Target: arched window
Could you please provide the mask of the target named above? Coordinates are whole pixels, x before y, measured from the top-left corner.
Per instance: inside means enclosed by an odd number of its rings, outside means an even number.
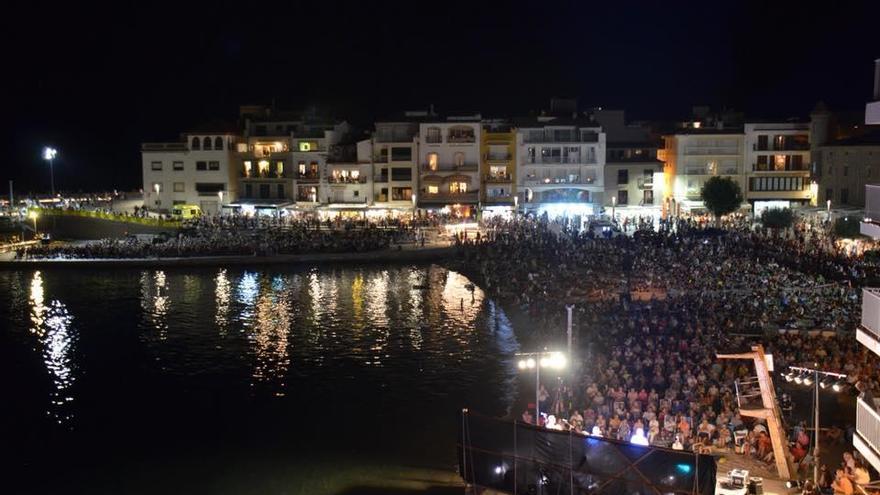
[[[222,137],[218,136],[217,136],[214,141],[214,149],[217,150],[223,150],[224,146]]]
[[[426,159],[427,165],[427,169],[431,171],[438,171],[438,154],[433,152],[427,154]]]
[[[192,140],[191,145],[191,149],[194,150],[199,150],[201,149],[199,137],[193,137]]]
[[[211,138],[206,136],[203,140],[203,149],[206,150],[212,150],[212,145]]]
[[[460,167],[464,165],[464,162],[465,156],[463,152],[455,152],[453,156],[453,162],[456,167]]]

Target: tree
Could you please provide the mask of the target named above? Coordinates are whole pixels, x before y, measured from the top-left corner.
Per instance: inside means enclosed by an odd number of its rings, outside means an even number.
[[[785,229],[790,227],[793,223],[793,214],[790,208],[770,208],[764,210],[761,214],[760,219],[763,226],[772,229]]]
[[[836,236],[842,238],[857,238],[860,234],[860,221],[855,217],[840,217],[835,220],[833,228],[833,231]]]
[[[716,226],[720,226],[720,220],[722,216],[733,212],[739,209],[743,199],[742,193],[738,184],[733,180],[729,178],[715,176],[706,181],[703,186],[701,192],[701,196],[706,208],[715,216],[716,222]]]

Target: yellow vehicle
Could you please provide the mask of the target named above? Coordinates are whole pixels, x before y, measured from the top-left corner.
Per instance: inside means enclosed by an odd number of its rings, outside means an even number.
[[[172,216],[177,219],[186,219],[197,218],[202,215],[201,209],[198,205],[186,204],[181,204],[179,205],[174,205],[172,208]]]

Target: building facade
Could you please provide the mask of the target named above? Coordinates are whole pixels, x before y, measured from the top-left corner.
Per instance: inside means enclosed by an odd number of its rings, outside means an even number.
[[[534,213],[589,215],[598,213],[604,201],[605,135],[600,126],[585,119],[568,120],[550,117],[519,123],[516,130],[517,136],[516,161],[517,191],[518,201],[525,212]]]
[[[743,190],[745,198],[753,207],[753,211],[757,215],[766,208],[785,208],[816,204],[815,189],[811,187],[811,161],[810,123],[784,122],[782,123],[746,123],[744,129],[744,148],[745,186]]]
[[[516,132],[510,124],[502,121],[494,122],[489,121],[484,123],[481,136],[480,161],[480,174],[482,182],[480,201],[484,213],[501,213],[510,212],[518,206],[516,198]]]
[[[481,118],[478,114],[420,123],[419,134],[419,188],[417,203],[420,210],[443,213],[456,217],[475,218],[479,207],[481,181],[480,176]]]
[[[865,185],[880,181],[880,132],[870,134],[831,141],[818,148],[821,167],[818,183],[818,200],[820,205],[826,205],[830,199],[832,207],[843,206],[865,207]]]
[[[419,173],[418,160],[418,137],[419,129],[418,116],[409,114],[397,121],[376,123],[374,132],[369,144],[369,159],[372,164],[373,187],[372,194],[372,207],[383,215],[394,216],[413,213],[416,206]],[[359,151],[360,156],[365,152]]]
[[[688,128],[679,130],[676,133],[664,136],[664,165],[666,200],[669,210],[675,214],[705,207],[701,198],[702,185],[710,178],[716,176],[728,177],[738,183],[745,196],[746,187],[743,163],[744,157],[744,135],[742,129],[704,129],[697,123]]]
[[[606,213],[612,207],[616,217],[639,216],[657,216],[663,214],[664,182],[664,164],[657,159],[657,144],[649,142],[608,142],[604,172],[605,200]]]
[[[209,133],[185,133],[180,142],[158,143],[143,143],[141,148],[144,198],[144,206],[148,209],[163,213],[169,213],[175,205],[198,205],[203,212],[214,214],[220,211],[221,205],[236,201],[238,194],[238,179],[235,165],[235,150],[239,137],[231,132]]]

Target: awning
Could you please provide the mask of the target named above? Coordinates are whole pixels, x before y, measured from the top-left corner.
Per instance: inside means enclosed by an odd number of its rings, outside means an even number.
[[[291,202],[287,200],[271,201],[249,201],[245,200],[243,201],[234,202],[223,205],[225,207],[239,208],[244,207],[251,207],[257,209],[274,209],[283,208],[291,204]]]

